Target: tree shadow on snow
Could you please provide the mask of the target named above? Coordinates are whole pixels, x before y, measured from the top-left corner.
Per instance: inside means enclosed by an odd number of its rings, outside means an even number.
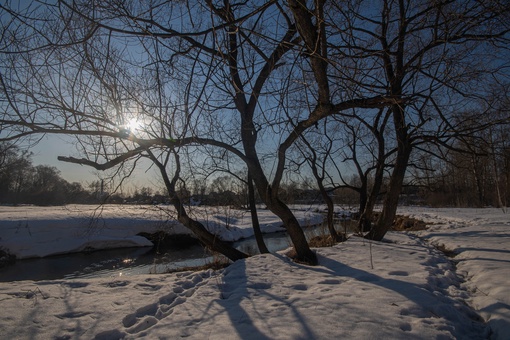
[[[384,278],[375,274],[359,269],[351,267],[327,257],[318,254],[319,265],[315,267],[306,266],[292,262],[288,263],[303,270],[313,271],[335,277],[345,277],[372,284],[385,289],[393,291],[411,301],[422,308],[424,312],[414,315],[419,318],[439,317],[449,321],[454,326],[451,330],[453,336],[460,339],[463,335],[476,333],[481,334],[487,331],[479,315],[463,306],[462,307],[463,312],[458,311],[458,307],[453,306],[453,300],[445,295],[440,299],[437,295],[438,291],[442,291],[441,287],[431,287],[427,284],[416,284],[390,278]],[[279,254],[273,254],[277,257],[281,257],[284,262],[283,256]],[[370,301],[370,295],[366,298]],[[399,272],[395,272],[397,277]]]
[[[317,338],[314,333],[298,310],[287,300],[283,297],[269,293],[267,289],[271,288],[271,284],[262,282],[249,282],[246,272],[246,260],[238,260],[228,268],[228,272],[224,277],[224,282],[220,287],[223,298],[215,301],[224,308],[228,315],[240,338],[244,339],[248,338],[253,339],[269,340],[278,335],[265,320],[267,316],[262,315],[257,313],[256,306],[252,304],[251,309],[258,314],[257,320],[264,325],[265,329],[260,329],[261,325],[256,325],[250,316],[243,304],[247,305],[251,302],[249,299],[255,289],[258,296],[265,296],[272,301],[278,302],[285,306],[287,311],[293,314],[302,328],[302,339],[313,339]]]
[[[502,233],[497,231],[485,230],[461,231],[458,229],[451,229],[450,232],[431,232],[426,234],[421,238],[427,239],[435,237],[447,237],[445,238],[454,237],[460,237],[493,238],[497,239],[506,238],[510,238],[510,233]]]

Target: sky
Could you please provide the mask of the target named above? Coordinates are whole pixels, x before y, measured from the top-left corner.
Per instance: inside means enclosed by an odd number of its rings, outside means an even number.
[[[507,282],[510,271],[510,218],[500,209],[434,209],[418,207],[403,208],[398,211],[428,222],[428,230],[409,233],[390,231],[382,242],[371,242],[351,236],[348,241],[331,247],[316,249],[319,261],[318,266],[307,266],[293,262],[286,255],[286,251],[255,256],[237,261],[223,270],[189,271],[171,274],[124,275],[121,271],[109,277],[5,282],[0,283],[0,327],[3,337],[21,339],[154,339],[158,338],[219,339],[485,339],[501,340],[510,338],[510,287]],[[75,217],[69,209],[51,213],[51,208],[21,207],[17,214],[3,212],[16,207],[0,207],[0,222],[11,227],[0,229],[0,241],[16,237],[36,253],[51,243],[62,248],[68,243],[58,240],[67,223],[57,223],[52,232],[47,218],[53,216],[56,221],[72,222]],[[110,240],[121,241],[130,235],[132,228],[125,226],[127,211],[110,210],[105,215],[109,222],[99,233],[117,232]],[[50,237],[41,242],[18,225],[20,220],[29,221],[31,233],[38,234],[43,231]],[[215,221],[212,225],[220,237],[231,234],[227,228],[218,229]],[[455,258],[449,258],[435,247],[441,246],[455,253]],[[269,221],[272,217],[263,212]]]
[[[79,158],[84,157],[77,152],[72,142],[64,136],[52,135],[46,135],[39,143],[30,149],[33,153],[32,161],[34,165],[47,165],[54,166],[61,172],[61,176],[69,182],[80,182],[86,188],[88,184],[99,180],[104,173],[98,171],[91,167],[59,161],[57,156],[73,156]],[[140,165],[126,183],[123,189],[130,191],[144,187],[151,187],[157,189],[161,188],[159,176],[153,169],[147,171],[148,162]]]
[[[48,165],[57,167],[61,172],[63,178],[70,182],[91,182],[97,179],[97,175],[93,168],[78,165],[64,162],[58,161],[57,156],[67,156],[76,155],[76,151],[71,143],[61,136],[50,136],[46,135],[36,146],[30,149],[33,154],[32,160],[35,165]]]

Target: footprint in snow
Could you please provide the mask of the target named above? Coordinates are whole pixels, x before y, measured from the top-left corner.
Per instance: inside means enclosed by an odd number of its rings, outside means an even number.
[[[127,333],[133,334],[141,332],[153,326],[158,323],[158,319],[152,316],[148,316],[139,322],[134,326],[126,331],[129,332]]]
[[[247,284],[247,288],[258,290],[264,290],[269,289],[273,286],[269,283],[261,282],[257,283],[251,283]]]
[[[138,308],[136,312],[125,316],[122,321],[127,333],[132,334],[136,334],[146,330],[155,325],[162,319],[172,314],[174,307],[186,302],[188,297],[191,297],[199,287],[206,283],[203,277],[210,277],[210,273],[205,275],[203,274],[195,274],[183,275],[179,278],[182,279],[174,284],[178,285],[173,288],[172,292],[160,298],[157,302]],[[143,284],[137,284],[135,288],[153,291],[163,288],[159,285]]]
[[[143,290],[152,291],[156,291],[162,288],[164,286],[160,285],[150,284],[141,283],[135,285],[134,288]]]
[[[308,290],[308,286],[304,284],[295,284],[297,285],[293,285],[289,288],[291,288],[295,290],[301,291],[305,291]]]
[[[94,340],[105,340],[120,339],[124,339],[127,334],[118,330],[114,329],[116,330],[111,330],[102,332],[98,334],[94,337]]]
[[[340,280],[334,279],[324,279],[326,280],[319,281],[318,284],[323,284],[327,285],[336,284],[340,284],[341,282]]]
[[[81,288],[86,287],[90,284],[89,283],[83,282],[65,282],[61,283],[62,286],[66,286],[72,288]]]
[[[128,281],[111,281],[113,282],[109,282],[102,285],[104,285],[111,288],[118,287],[123,287],[128,285],[131,283]]]
[[[406,322],[399,324],[399,328],[403,331],[408,332],[412,331],[412,327],[411,324],[410,324]]]

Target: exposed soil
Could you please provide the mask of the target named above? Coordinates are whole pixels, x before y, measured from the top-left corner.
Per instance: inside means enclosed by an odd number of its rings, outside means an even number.
[[[446,255],[447,257],[452,258],[453,258],[458,255],[457,253],[450,249],[448,249],[443,245],[445,244],[443,244],[435,246],[436,248],[437,249]]]

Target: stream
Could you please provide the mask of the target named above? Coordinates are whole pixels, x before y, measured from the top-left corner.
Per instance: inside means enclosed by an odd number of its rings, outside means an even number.
[[[0,269],[0,282],[4,282],[24,280],[48,280],[107,277],[111,278],[130,275],[165,273],[169,270],[204,265],[213,261],[213,257],[200,245],[193,245],[183,249],[166,249],[162,254],[157,254],[151,247],[133,248],[123,248],[97,251],[86,253],[76,253],[32,259],[19,260],[14,264]],[[285,231],[264,235],[264,239],[268,248],[272,252],[288,248],[291,243]],[[234,247],[244,252],[251,254],[258,253],[255,237],[251,237],[233,243]]]

